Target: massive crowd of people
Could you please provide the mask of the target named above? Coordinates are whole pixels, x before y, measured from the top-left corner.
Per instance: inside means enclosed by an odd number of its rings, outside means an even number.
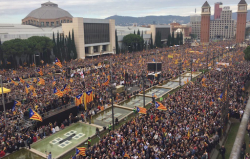
[[[27,77],[26,82],[33,86],[34,90],[27,93],[25,89],[26,84],[18,81],[17,85],[11,82],[5,84],[5,87],[9,88],[13,91],[5,95],[6,102],[14,100],[22,101],[22,106],[17,106],[14,111],[10,109],[6,111],[8,124],[6,131],[3,112],[1,112],[1,132],[0,136],[3,152],[11,152],[18,149],[24,140],[26,144],[37,141],[37,139],[54,132],[53,128],[57,127],[62,123],[51,124],[25,134],[20,133],[21,128],[19,124],[27,113],[28,109],[32,108],[42,115],[46,112],[68,103],[73,103],[74,97],[81,93],[92,89],[94,92],[94,101],[88,104],[86,112],[91,112],[91,109],[99,110],[100,106],[106,106],[110,104],[110,95],[108,91],[108,86],[101,84],[106,81],[107,77],[112,74],[111,80],[118,85],[125,80],[125,73],[128,73],[127,85],[132,87],[134,83],[139,85],[142,91],[141,79],[141,75],[143,71],[147,72],[147,62],[162,62],[162,79],[149,81],[151,85],[161,83],[168,79],[176,77],[185,70],[190,70],[191,60],[192,59],[192,71],[206,70],[208,60],[208,66],[213,68],[215,57],[220,58],[220,61],[230,63],[229,67],[221,69],[212,69],[202,77],[198,78],[196,82],[186,85],[163,101],[163,104],[167,107],[168,111],[160,111],[151,106],[146,115],[141,115],[123,125],[119,130],[113,131],[101,139],[99,143],[88,149],[86,153],[88,158],[92,157],[97,158],[113,157],[122,158],[124,154],[128,155],[132,158],[171,158],[182,157],[199,158],[208,156],[212,149],[217,143],[223,131],[222,123],[222,99],[218,99],[223,90],[227,75],[230,78],[227,99],[229,106],[229,111],[231,116],[237,116],[241,117],[247,100],[247,96],[243,90],[245,82],[249,73],[247,69],[249,63],[243,62],[243,58],[242,49],[238,48],[229,54],[221,55],[230,50],[225,48],[233,45],[233,42],[221,42],[219,43],[213,43],[208,47],[204,46],[200,46],[193,48],[187,45],[179,47],[173,47],[140,52],[96,57],[96,58],[85,60],[76,60],[68,62],[62,62],[63,67],[60,68],[54,65],[39,66],[45,76],[38,75],[35,68],[24,67],[14,70],[2,70],[0,74],[4,76],[6,81],[12,80],[17,81],[20,77],[24,79]],[[68,67],[74,70],[78,68],[83,68],[84,78],[76,74],[70,78],[66,78],[65,74]],[[70,90],[61,98],[53,94],[54,87],[61,90],[65,84],[70,85]],[[115,103],[130,97],[130,94],[126,95],[116,95]],[[35,77],[39,77],[45,79],[45,85],[37,84]],[[179,71],[178,64],[182,60],[182,71]],[[93,68],[93,65],[104,67]],[[61,74],[54,74],[60,70]],[[205,82],[207,87],[200,83]],[[61,128],[65,127],[63,122]]]

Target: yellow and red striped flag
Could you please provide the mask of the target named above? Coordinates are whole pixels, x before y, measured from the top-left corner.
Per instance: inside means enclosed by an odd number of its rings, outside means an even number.
[[[57,57],[55,60],[55,64],[61,68],[62,68],[62,65],[59,59]]]
[[[166,110],[168,109],[164,106],[163,105],[163,104],[159,102],[155,102],[155,105],[156,109],[162,110]]]
[[[137,107],[137,112],[139,113],[146,114],[147,109],[142,107]]]
[[[84,147],[77,147],[76,150],[76,154],[79,155],[86,156],[85,152],[86,150],[86,148]]]
[[[31,109],[29,109],[29,115],[30,119],[37,120],[42,122],[42,118],[38,113]]]

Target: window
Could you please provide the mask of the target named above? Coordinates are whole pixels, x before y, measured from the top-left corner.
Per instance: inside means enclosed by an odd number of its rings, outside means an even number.
[[[51,22],[51,26],[54,26],[54,22]]]
[[[46,26],[48,27],[49,26],[49,22],[46,22]]]
[[[67,20],[67,23],[69,23],[69,20]]]
[[[58,26],[59,25],[59,21],[56,21],[56,25]]]
[[[41,22],[41,26],[44,26],[44,22]]]

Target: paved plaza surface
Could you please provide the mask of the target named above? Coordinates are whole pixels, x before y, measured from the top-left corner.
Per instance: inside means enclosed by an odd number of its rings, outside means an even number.
[[[33,144],[32,144],[31,148],[32,148],[42,153],[45,153],[45,151],[50,152],[53,154],[53,159],[55,156],[55,158],[62,154],[68,150],[74,148],[79,144],[85,140],[90,136],[94,135],[96,131],[96,127],[82,123],[75,123],[70,126],[65,128],[65,129],[58,132],[40,141]],[[69,137],[73,134],[75,134],[71,139]],[[64,140],[67,138],[69,138],[70,139]],[[62,142],[59,141],[64,141]]]
[[[157,95],[155,96],[160,97],[164,95],[172,89],[158,88],[154,88],[152,89],[151,89],[145,92],[145,95],[148,96],[152,96],[152,94]]]
[[[143,107],[143,96],[135,96],[128,100],[119,104],[120,105],[125,107],[134,108],[135,106],[142,107]],[[146,104],[152,101],[152,98],[146,97],[145,98],[145,104]]]
[[[107,127],[111,122],[112,124],[112,109],[110,109],[112,108],[108,109],[103,112],[99,113],[96,115],[92,117],[91,123],[96,125],[103,126],[101,127],[105,126]],[[114,107],[114,119],[118,118],[119,121],[121,119],[133,111],[125,109],[124,109],[116,107]]]
[[[162,85],[162,87],[173,88],[175,88],[179,86],[179,82],[177,82],[171,81],[167,83]]]

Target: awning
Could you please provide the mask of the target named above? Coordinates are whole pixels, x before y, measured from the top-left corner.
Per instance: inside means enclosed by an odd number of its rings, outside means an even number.
[[[3,92],[4,94],[7,93],[11,92],[11,89],[6,89],[8,88],[3,87]],[[0,94],[2,94],[2,87],[0,87]]]

